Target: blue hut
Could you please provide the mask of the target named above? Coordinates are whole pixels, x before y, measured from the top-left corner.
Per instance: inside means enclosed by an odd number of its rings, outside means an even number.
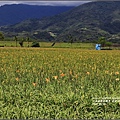
[[[96,50],[101,50],[101,44],[96,44],[96,48],[95,46]]]

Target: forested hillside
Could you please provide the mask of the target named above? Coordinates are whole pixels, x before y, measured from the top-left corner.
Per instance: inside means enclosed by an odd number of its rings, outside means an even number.
[[[41,19],[35,19],[24,21],[20,23],[13,25],[1,28],[1,30],[5,32],[7,34],[11,32],[14,33],[20,33],[20,35],[25,35],[26,33],[30,35],[28,36],[33,36],[37,38],[38,40],[40,38],[40,34],[44,39],[44,35],[41,34],[45,32],[51,35],[50,32],[54,36],[55,40],[60,41],[66,41],[70,40],[67,37],[71,35],[74,40],[77,41],[93,41],[98,40],[98,38],[102,36],[106,38],[107,40],[115,42],[120,42],[120,1],[100,1],[98,2],[90,2],[79,6],[74,8],[73,9],[68,11],[54,16]],[[49,37],[46,39],[49,40]]]

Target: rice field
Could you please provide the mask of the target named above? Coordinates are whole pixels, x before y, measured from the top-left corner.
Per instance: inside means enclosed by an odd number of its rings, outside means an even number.
[[[5,47],[0,49],[0,119],[62,119],[120,119],[120,58],[120,50],[104,51],[86,50],[66,48],[19,48]],[[111,98],[112,100],[118,98],[118,100],[111,101],[101,101],[102,98]],[[101,102],[101,104],[94,104],[93,98],[101,99],[97,102]]]

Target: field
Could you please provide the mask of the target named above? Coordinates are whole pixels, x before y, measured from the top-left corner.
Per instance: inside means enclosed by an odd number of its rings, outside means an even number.
[[[116,98],[120,98],[120,50],[105,51],[87,50],[83,49],[63,48],[25,48],[5,47],[0,49],[0,110],[0,119],[33,119],[37,118],[48,119],[82,119],[86,118],[91,119],[120,119],[120,99],[116,101],[115,100]],[[115,101],[102,101],[100,99],[101,104],[94,104],[93,98],[100,98],[98,99],[106,98],[110,98]]]

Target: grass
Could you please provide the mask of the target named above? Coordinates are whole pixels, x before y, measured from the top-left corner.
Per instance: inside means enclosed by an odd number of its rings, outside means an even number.
[[[120,101],[115,102],[111,103],[111,102],[104,105],[93,105],[93,98],[98,98],[109,97],[116,98],[120,97],[120,55],[118,50],[106,51],[85,50],[69,48],[19,48],[5,47],[0,49],[0,103],[0,119],[35,119],[39,118],[46,119],[92,119],[120,119]]]
[[[92,43],[73,43],[71,46],[71,43],[62,43],[58,42],[60,43],[57,42],[52,48],[75,48],[90,49],[95,49],[95,45]],[[16,42],[14,41],[0,41],[0,46],[11,47],[16,47]],[[40,47],[45,48],[51,48],[51,46],[53,42],[39,42],[40,46]],[[27,47],[28,45],[27,41],[26,43],[25,41],[23,44],[24,47]],[[17,42],[17,46],[20,47],[19,42]],[[29,45],[30,47],[32,44],[32,42],[30,42]]]

